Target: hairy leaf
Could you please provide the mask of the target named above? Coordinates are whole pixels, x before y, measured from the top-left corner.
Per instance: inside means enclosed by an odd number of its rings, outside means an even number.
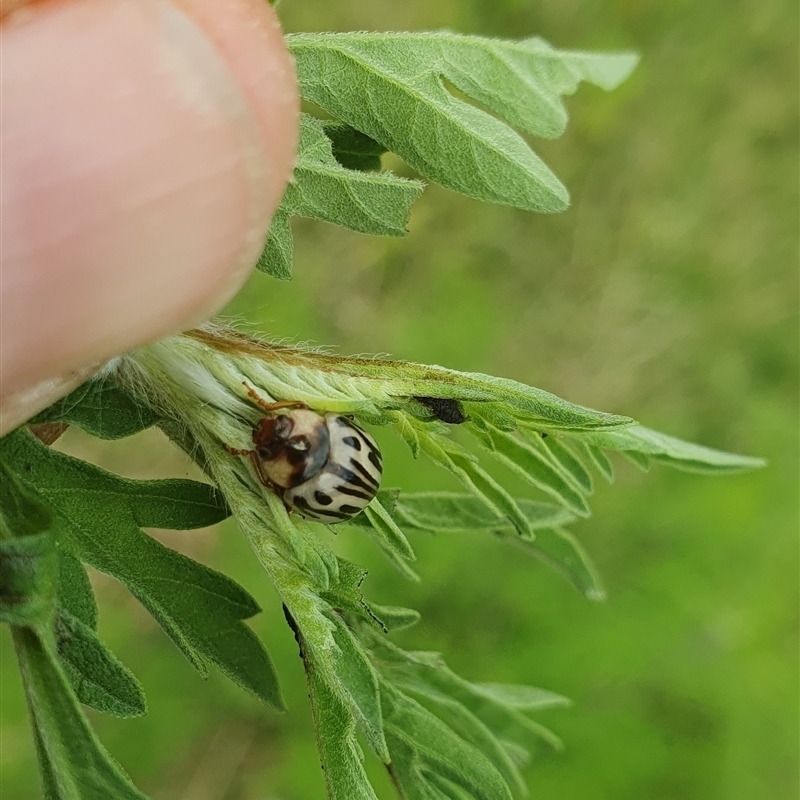
[[[333,155],[340,164],[347,168],[368,171],[380,170],[381,166],[381,157],[387,149],[364,134],[348,125],[333,121],[322,122],[325,134],[331,142]]]
[[[593,481],[590,473],[585,467],[576,453],[557,436],[551,435],[542,438],[544,443],[558,464],[562,467],[564,476],[572,482],[574,488],[586,495],[591,495],[593,491]]]
[[[28,704],[44,784],[46,800],[146,800],[145,796],[134,787],[127,776],[105,750],[94,734],[80,708],[72,688],[56,658],[33,628],[15,628],[11,631]]]
[[[329,800],[377,800],[363,767],[363,755],[356,739],[355,721],[346,703],[339,694],[333,690],[323,677],[306,647],[304,637],[293,618],[289,617],[289,622],[295,633],[305,668],[317,745]]]
[[[289,216],[302,216],[333,223],[367,234],[400,236],[405,234],[410,206],[423,190],[423,184],[398,177],[388,172],[368,172],[344,167],[336,158],[322,122],[304,113],[301,118],[300,136],[292,183],[288,186],[272,225],[276,226],[274,243],[272,230],[258,267],[277,277],[287,277],[286,264],[291,265],[291,234],[288,223]]]
[[[132,674],[100,641],[93,629],[63,609],[58,609],[55,622],[55,636],[57,652],[65,674],[69,680],[79,701],[99,711],[123,717],[141,716],[146,712],[146,702],[141,686]]]
[[[368,658],[361,645],[339,615],[334,612],[328,615],[334,623],[333,637],[339,650],[334,662],[335,673],[338,685],[334,689],[343,696],[360,729],[374,752],[386,763],[390,758],[384,737],[377,677]]]
[[[765,466],[764,459],[736,455],[716,450],[681,440],[636,424],[615,431],[587,432],[580,437],[584,442],[595,447],[619,451],[627,455],[636,454],[670,466],[690,472],[709,473],[722,473],[737,472]]]
[[[517,792],[525,794],[525,784],[516,765],[507,754],[502,744],[490,729],[461,702],[427,683],[411,672],[403,674],[392,674],[392,685],[411,695],[439,718],[464,740],[472,744],[488,758],[509,785]]]
[[[406,652],[395,646],[380,642],[377,647],[377,653],[382,662],[381,673],[386,680],[404,682],[419,681],[461,703],[486,725],[500,741],[506,739],[537,749],[558,749],[562,747],[561,740],[545,727],[532,720],[522,712],[566,705],[570,702],[559,695],[532,687],[520,686],[471,683],[450,670],[438,654],[423,652]]]
[[[93,630],[97,629],[97,608],[91,585],[85,569],[78,559],[62,547],[58,551],[58,580],[57,589],[58,605]]]
[[[272,219],[266,244],[256,264],[256,268],[279,280],[290,280],[292,276],[292,269],[294,250],[292,233],[288,214],[279,207],[275,212]]]
[[[567,118],[560,96],[574,92],[580,80],[588,80],[611,90],[629,74],[637,60],[630,54],[604,55],[556,51],[540,39],[513,41],[465,36],[443,31],[434,33],[307,33],[286,36],[295,61],[302,96],[397,154],[423,176],[475,198],[548,213],[563,210],[568,204],[568,192],[510,125],[537,136],[552,138],[562,134]],[[482,110],[455,96],[444,81],[488,110]]]
[[[180,525],[185,518],[187,527],[208,524],[227,515],[227,507],[220,504],[210,486],[184,481],[132,481],[115,476],[92,465],[46,448],[24,431],[20,431],[4,439],[4,453],[11,458],[17,472],[44,497],[61,520],[65,543],[80,559],[122,581],[143,604],[192,663],[204,674],[206,658],[216,664],[223,673],[273,707],[282,707],[275,673],[266,651],[250,629],[242,621],[260,611],[252,597],[230,579],[160,544],[140,530],[139,525],[163,527]],[[171,499],[170,489],[178,489]]]
[[[0,467],[0,621],[13,625],[40,625],[49,628],[52,618],[58,570],[52,514],[42,501],[20,482],[6,464],[7,452],[3,446]]]
[[[512,434],[486,424],[476,431],[481,440],[498,460],[532,485],[549,495],[577,515],[588,516],[590,511],[583,495],[553,462],[553,457],[538,435],[532,435],[526,442]]]
[[[471,793],[478,800],[511,800],[511,793],[504,779],[487,757],[473,745],[463,739],[436,716],[387,681],[381,681],[381,692],[387,738],[394,762],[393,750],[399,742],[411,751],[411,757],[406,759],[406,770],[401,769],[399,762],[393,771],[402,787],[407,774],[413,770],[424,776],[425,771],[439,774]]]
[[[158,415],[149,407],[137,401],[133,396],[102,378],[95,378],[88,381],[35,417],[31,423],[62,422],[76,425],[94,436],[105,439],[116,439],[130,436],[154,425],[159,419]]]
[[[419,576],[408,566],[407,561],[416,559],[414,553],[405,536],[377,498],[364,509],[364,515],[371,525],[368,531],[373,539],[390,561],[403,576],[413,581],[419,581]]]
[[[535,540],[520,536],[506,516],[499,515],[482,500],[472,495],[449,492],[423,492],[399,495],[392,515],[400,527],[407,530],[423,530],[432,532],[461,534],[482,531],[491,532],[532,555],[563,575],[590,600],[599,601],[605,599],[605,593],[600,576],[585,550],[575,536],[561,527],[575,521],[575,516],[566,508],[521,498],[515,499],[530,528],[537,535]],[[350,523],[364,526],[358,516]],[[374,605],[371,610],[381,616]]]
[[[613,483],[614,479],[614,474],[613,467],[611,463],[600,448],[589,444],[585,442],[581,442],[589,459],[600,473],[609,483]]]
[[[440,532],[461,532],[475,530],[497,531],[508,528],[508,520],[493,513],[484,503],[469,495],[450,492],[421,492],[401,495],[396,504],[395,517],[401,526]],[[568,524],[576,518],[566,508],[524,499],[516,499],[532,530],[538,531],[554,526]]]

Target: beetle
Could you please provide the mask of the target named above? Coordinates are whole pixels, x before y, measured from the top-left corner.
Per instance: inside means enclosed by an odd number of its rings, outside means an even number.
[[[250,389],[248,394],[268,414],[259,421],[252,434],[254,450],[227,450],[234,455],[248,456],[260,482],[275,491],[287,506],[295,509],[305,517],[321,522],[334,523],[354,517],[372,500],[378,491],[382,474],[382,457],[378,446],[369,434],[348,417],[335,413],[320,414],[297,402],[266,403]]]

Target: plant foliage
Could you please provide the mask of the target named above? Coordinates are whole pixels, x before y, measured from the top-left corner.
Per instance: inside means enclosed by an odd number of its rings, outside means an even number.
[[[275,493],[258,482],[249,460],[230,453],[251,448],[252,432],[263,412],[257,402],[298,401],[313,409],[352,415],[360,424],[391,428],[417,457],[429,458],[460,481],[462,492],[408,494],[385,488],[348,527],[369,535],[400,573],[415,580],[413,540],[420,530],[457,536],[482,531],[515,546],[557,570],[591,601],[604,598],[603,586],[585,550],[565,527],[589,513],[595,473],[613,481],[610,453],[618,452],[645,468],[651,461],[691,471],[723,473],[759,466],[760,461],[714,451],[649,430],[626,417],[594,411],[514,381],[397,361],[339,357],[260,341],[222,325],[210,324],[118,358],[95,378],[32,420],[38,425],[77,425],[94,436],[116,440],[156,424],[201,467],[209,481],[131,481],[49,448],[26,428],[10,433],[0,443],[0,618],[11,626],[47,798],[143,798],[93,735],[80,705],[123,717],[146,713],[142,687],[97,636],[97,608],[84,564],[111,575],[138,599],[184,656],[204,675],[211,664],[272,709],[283,708],[278,681],[266,649],[244,622],[260,610],[251,596],[229,578],[163,546],[142,528],[194,529],[234,516],[279,596],[302,658],[328,795],[333,800],[376,800],[363,764],[362,745],[385,765],[400,796],[408,800],[507,800],[526,791],[520,768],[542,750],[561,748],[559,738],[533,718],[541,710],[567,704],[565,698],[535,687],[473,682],[454,674],[438,654],[403,650],[391,640],[390,632],[416,624],[419,614],[408,608],[372,605],[362,594],[365,572],[330,549],[326,530],[289,513]],[[381,156],[390,150],[421,176],[476,198],[549,213],[567,205],[567,192],[522,136],[558,137],[567,122],[561,98],[586,80],[611,90],[634,68],[635,56],[559,52],[537,38],[516,42],[443,34],[303,34],[288,36],[304,99],[334,119],[303,115],[295,174],[277,211],[259,267],[277,278],[291,276],[291,215],[311,217],[370,234],[401,235],[422,183],[381,170]],[[524,478],[536,498],[512,496],[493,473],[494,461]]]

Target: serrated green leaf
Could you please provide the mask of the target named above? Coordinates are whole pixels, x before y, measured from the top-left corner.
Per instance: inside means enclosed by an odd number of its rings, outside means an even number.
[[[389,513],[383,506],[377,496],[364,510],[364,514],[375,531],[382,550],[391,554],[391,561],[414,561],[418,558],[414,555],[414,551],[405,536]]]
[[[536,698],[541,704],[540,708],[567,705],[569,701],[559,695],[530,687],[518,686],[486,689],[487,685],[471,683],[450,670],[437,653],[421,652],[406,652],[395,646],[384,642],[377,642],[376,650],[383,664],[380,671],[387,681],[407,680],[410,675],[460,702],[484,723],[499,739],[522,740],[533,749],[561,749],[561,740],[547,728],[525,716],[518,704],[523,699],[530,703]]]
[[[97,624],[97,607],[91,585],[85,569],[78,559],[62,547],[58,549],[58,576],[57,591],[58,605],[95,631]]]
[[[439,493],[419,493],[400,495],[395,512],[396,521],[403,527],[447,533],[460,533],[483,530],[491,532],[511,542],[562,574],[590,599],[597,601],[605,599],[605,592],[599,575],[585,550],[573,535],[560,527],[575,520],[574,515],[565,508],[518,498],[517,503],[537,537],[534,541],[521,538],[510,526],[507,518],[497,515],[480,500],[469,495],[443,492]]]
[[[559,96],[573,92],[581,80],[590,80],[610,89],[626,77],[636,63],[634,55],[600,55],[558,52],[539,40],[509,41],[438,32],[434,33],[330,33],[296,34],[285,37],[295,60],[302,96],[396,153],[423,176],[478,199],[546,212],[562,211],[569,203],[566,189],[509,124],[538,136],[556,137],[564,130],[567,116]],[[445,81],[487,108],[490,114],[458,98],[446,89]]]
[[[438,532],[460,532],[478,530],[494,531],[508,528],[508,521],[505,517],[496,515],[485,503],[470,495],[450,492],[421,492],[401,495],[396,506],[395,517],[401,526]],[[563,507],[518,498],[516,501],[532,529],[536,531],[555,526],[569,524],[575,520],[575,516]]]
[[[53,516],[41,499],[22,484],[6,464],[7,451],[2,449],[3,461],[0,465],[0,621],[16,626],[37,625],[48,627],[52,618],[58,571],[58,565],[53,532]]]
[[[581,444],[589,459],[600,473],[609,483],[613,483],[614,479],[614,473],[613,466],[600,448],[581,442]]]
[[[333,155],[340,164],[349,169],[368,171],[374,171],[381,169],[381,156],[386,152],[386,148],[364,134],[348,125],[333,121],[326,121],[322,123],[325,134],[331,143]]]
[[[91,379],[35,417],[31,422],[35,424],[50,422],[63,422],[76,425],[94,436],[105,439],[117,439],[133,435],[152,426],[158,422],[159,416],[153,409],[140,403],[130,394],[101,377]]]
[[[588,444],[597,447],[619,451],[629,456],[634,453],[685,471],[705,473],[729,473],[763,467],[766,463],[763,459],[736,455],[716,450],[681,440],[658,432],[637,424],[633,424],[614,431],[598,431],[582,433],[580,438]]]
[[[282,210],[288,214],[308,217],[334,223],[362,233],[399,236],[405,234],[410,206],[423,190],[423,184],[396,176],[388,172],[372,173],[344,168],[334,157],[331,142],[326,135],[322,122],[304,113],[301,117],[300,136],[292,183],[288,186],[281,204]]]
[[[29,709],[42,774],[46,800],[148,800],[138,791],[96,738],[80,708],[74,693],[56,658],[43,643],[38,633],[34,629],[14,627],[12,634]]]
[[[338,558],[338,573],[336,581],[330,583],[328,589],[319,594],[334,610],[353,613],[363,618],[370,620],[375,619],[370,613],[361,591],[361,586],[367,574],[366,570],[348,560]]]
[[[146,702],[141,686],[130,671],[108,650],[89,626],[63,609],[58,609],[55,621],[55,637],[57,653],[62,665],[63,670],[80,702],[102,712],[123,717],[132,717],[146,714]]]
[[[264,248],[256,264],[256,268],[279,280],[290,280],[292,276],[293,255],[294,253],[293,238],[288,215],[279,207],[275,212],[272,219],[267,240]]]
[[[511,793],[502,776],[487,757],[473,745],[465,741],[435,715],[384,679],[381,683],[381,698],[384,709],[385,727],[391,753],[393,740],[399,740],[413,751],[412,763],[419,769],[437,773],[470,792],[477,800],[511,800]]]
[[[564,475],[570,479],[574,488],[586,495],[591,495],[593,491],[593,482],[590,474],[574,451],[569,448],[560,438],[552,435],[541,438],[552,455],[564,470]]]
[[[368,658],[361,645],[338,614],[331,612],[328,616],[334,622],[333,637],[339,651],[333,662],[337,686],[333,687],[345,700],[361,731],[373,751],[383,762],[388,762],[389,755],[383,732],[383,727],[377,677]]]
[[[572,533],[562,528],[549,528],[537,531],[537,540],[527,541],[516,536],[506,536],[511,543],[527,552],[566,577],[587,599],[597,602],[605,601],[606,593],[600,575],[584,548]]]
[[[154,487],[157,482],[138,482],[120,478],[95,466],[49,449],[21,430],[3,439],[3,452],[26,483],[34,487],[58,516],[64,532],[64,543],[78,558],[123,582],[155,618],[178,647],[203,674],[207,658],[231,679],[273,707],[282,708],[276,675],[266,651],[250,629],[241,621],[260,611],[253,598],[232,580],[160,544],[140,530],[139,524],[179,524],[178,515],[169,506],[167,495]],[[190,525],[208,518],[208,487],[200,483],[195,497],[185,481],[169,482],[178,489],[176,508],[185,508]]]
[[[589,516],[590,510],[583,496],[564,476],[561,470],[554,465],[552,457],[537,434],[524,441],[510,433],[486,425],[483,429],[475,431],[482,442],[498,460],[532,485],[541,490],[579,516]]]
[[[514,684],[506,684],[486,682],[475,683],[473,681],[470,685],[473,692],[477,695],[484,697],[494,703],[522,711],[534,711],[548,708],[568,706],[572,704],[569,699],[561,695],[536,687]]]
[[[416,610],[400,607],[371,604],[371,608],[384,627],[386,631],[395,631],[405,629],[414,625],[420,620],[420,614]]]
[[[525,784],[515,764],[508,756],[501,743],[484,723],[459,701],[422,680],[415,673],[407,672],[403,674],[392,673],[392,685],[413,696],[439,718],[454,732],[463,739],[473,745],[488,758],[512,789],[520,793],[525,794]]]
[[[640,470],[644,472],[649,472],[650,466],[650,460],[648,456],[633,450],[621,451],[621,455],[630,463],[632,464]]]
[[[324,126],[321,121],[303,113],[301,120],[298,150],[292,179],[273,218],[268,239],[256,267],[279,279],[290,279],[293,254],[293,243],[289,220],[290,216],[302,216],[337,224],[362,233],[397,236],[405,235],[410,206],[425,187],[421,182],[404,179],[387,172],[370,173],[364,170],[364,157],[351,152],[349,159],[361,165],[357,168],[346,168],[335,156],[333,143],[326,134],[326,129],[336,136],[338,146],[355,150],[360,146],[366,146],[369,160],[369,138],[344,126]],[[339,149],[339,156],[347,160],[347,152]]]
[[[293,618],[287,616],[297,638],[305,669],[317,745],[329,800],[378,800],[363,768],[363,755],[356,739],[355,721],[345,701],[338,692],[334,691],[325,679],[307,649],[304,637]]]

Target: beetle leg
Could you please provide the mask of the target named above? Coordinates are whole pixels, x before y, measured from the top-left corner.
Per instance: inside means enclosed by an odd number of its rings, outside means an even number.
[[[222,445],[224,450],[229,454],[233,456],[248,456],[255,451],[249,449],[238,449],[231,447],[224,443]]]
[[[305,404],[299,401],[283,401],[271,403],[267,403],[259,394],[243,380],[243,384],[247,390],[248,397],[260,408],[266,412],[271,413],[282,408],[308,408]]]

